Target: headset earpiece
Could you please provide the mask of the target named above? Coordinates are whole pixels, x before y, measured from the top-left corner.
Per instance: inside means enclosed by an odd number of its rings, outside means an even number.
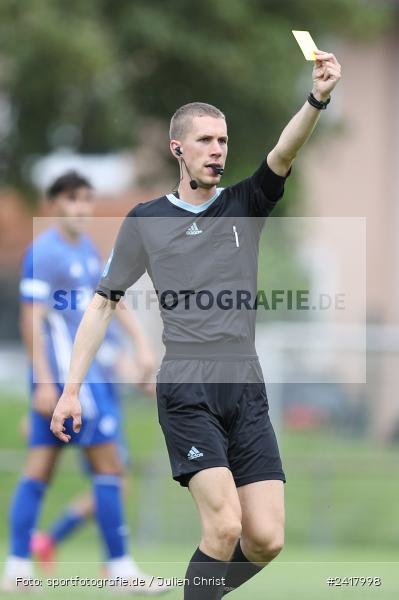
[[[191,178],[191,176],[184,158],[182,158],[182,162],[184,165],[190,178],[190,180],[189,184],[192,190],[196,190],[199,186],[197,181],[195,179]],[[183,152],[180,146],[177,146],[174,151],[176,156],[178,157],[182,157],[183,153]],[[181,162],[180,164],[180,169],[181,167]]]

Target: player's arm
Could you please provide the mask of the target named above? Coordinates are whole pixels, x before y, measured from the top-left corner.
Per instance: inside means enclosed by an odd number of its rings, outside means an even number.
[[[304,145],[311,135],[320,117],[320,110],[311,106],[307,100],[298,113],[292,118],[284,129],[276,145],[267,156],[267,162],[271,170],[276,174],[280,176],[286,176],[300,148]],[[312,92],[316,99],[320,101],[326,101],[337,84],[341,76],[341,67],[334,55],[335,54],[318,51],[316,54],[316,59],[313,70],[313,87]]]
[[[115,302],[97,294],[95,294],[85,312],[78,329],[73,346],[70,366],[63,393],[60,398],[53,415],[50,428],[54,435],[64,442],[70,442],[70,436],[64,433],[64,423],[69,417],[73,417],[73,429],[75,433],[79,432],[81,425],[81,408],[78,395],[81,385],[85,378],[88,370],[103,340],[107,329],[114,313]]]
[[[22,302],[20,312],[20,329],[22,338],[28,355],[31,361],[36,383],[33,395],[33,408],[42,415],[47,417],[51,415],[56,405],[59,395],[58,390],[53,380],[53,375],[49,365],[43,331],[48,309],[45,304],[38,302]]]
[[[134,344],[136,352],[136,360],[138,379],[138,384],[144,384],[148,383],[150,378],[154,372],[156,363],[155,356],[148,338],[142,330],[133,312],[124,302],[120,301],[115,312],[115,316],[123,328]]]

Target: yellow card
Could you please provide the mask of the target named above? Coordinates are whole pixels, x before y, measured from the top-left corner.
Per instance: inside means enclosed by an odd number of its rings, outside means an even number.
[[[311,61],[315,61],[315,56],[314,52],[318,50],[317,46],[308,31],[303,31],[291,30],[294,36],[304,55],[306,60]]]

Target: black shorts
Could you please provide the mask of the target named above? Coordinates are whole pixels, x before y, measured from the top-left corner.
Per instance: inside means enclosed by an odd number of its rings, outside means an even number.
[[[213,467],[226,467],[230,469],[237,487],[262,480],[280,480],[286,482],[275,433],[269,418],[269,407],[264,382],[206,383],[171,382],[170,371],[185,369],[187,361],[174,361],[166,366],[169,370],[169,380],[158,378],[157,395],[159,421],[164,434],[174,479],[186,488],[192,476],[202,470]]]

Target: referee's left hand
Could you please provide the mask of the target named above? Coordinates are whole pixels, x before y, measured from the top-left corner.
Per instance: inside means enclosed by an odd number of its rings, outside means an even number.
[[[341,78],[341,66],[334,55],[331,53],[320,51],[315,51],[316,58],[312,74],[313,80],[313,86],[312,93],[317,99],[323,101],[327,99]]]
[[[64,424],[67,419],[71,417],[73,418],[73,430],[75,433],[79,433],[82,424],[81,415],[81,405],[77,394],[63,392],[54,411],[50,427],[53,434],[59,439],[65,443],[69,443],[71,436],[65,433],[65,428]]]

